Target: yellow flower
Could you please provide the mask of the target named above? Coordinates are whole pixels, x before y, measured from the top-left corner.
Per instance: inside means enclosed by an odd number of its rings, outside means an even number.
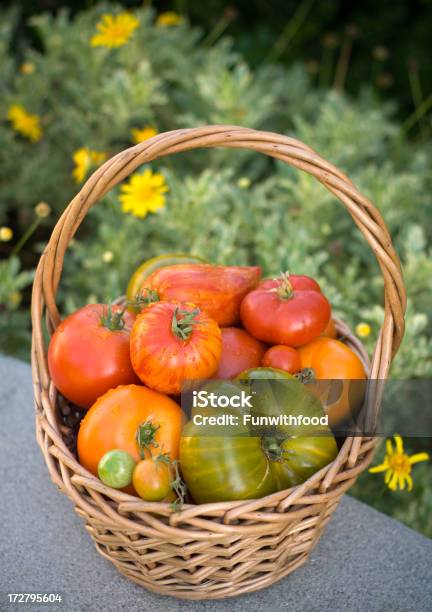
[[[240,177],[237,182],[238,187],[242,189],[245,189],[249,188],[251,184],[251,180],[247,177]]]
[[[355,329],[357,336],[361,338],[365,338],[369,336],[371,332],[371,327],[369,324],[362,322],[357,325]]]
[[[416,463],[429,460],[429,454],[425,452],[415,454],[410,457],[404,451],[402,438],[396,434],[394,436],[396,447],[394,450],[391,440],[387,440],[386,445],[386,454],[383,463],[369,469],[369,473],[376,473],[385,472],[384,482],[388,485],[389,489],[394,491],[399,487],[402,491],[405,487],[405,483],[407,483],[409,492],[412,489],[413,483],[411,475],[412,465]]]
[[[42,137],[42,131],[40,125],[40,119],[38,115],[27,113],[23,106],[16,104],[9,107],[7,118],[11,121],[13,129],[29,139],[31,142],[37,142]]]
[[[72,175],[76,182],[79,183],[83,182],[89,171],[93,168],[98,166],[106,160],[106,153],[94,151],[86,147],[82,147],[73,153],[73,160],[75,164],[75,168],[73,170]]]
[[[127,43],[135,30],[139,25],[139,20],[134,16],[126,11],[117,15],[109,14],[104,14],[101,20],[96,25],[98,33],[91,38],[90,43],[92,47],[102,46],[112,48],[120,47]]]
[[[177,25],[183,22],[184,20],[183,16],[182,16],[177,13],[173,11],[168,11],[162,13],[157,17],[156,22],[157,25],[166,27],[173,26]]]
[[[113,261],[114,257],[114,255],[112,251],[106,250],[102,255],[102,261],[105,263],[109,263]]]
[[[154,128],[150,126],[146,126],[142,129],[134,128],[131,131],[132,138],[134,143],[137,144],[143,142],[148,139],[158,134],[158,131]]]
[[[13,230],[9,227],[5,226],[1,226],[3,227],[0,227],[0,241],[3,242],[9,242],[13,237]]]
[[[46,202],[40,201],[35,207],[35,212],[37,217],[41,218],[45,218],[49,216],[51,212],[51,208]]]
[[[20,72],[27,75],[33,74],[36,68],[34,63],[30,62],[24,62],[20,67]]]
[[[126,184],[122,185],[119,199],[122,205],[123,212],[132,214],[137,217],[144,218],[148,212],[154,212],[163,207],[165,202],[165,198],[164,194],[168,191],[164,176],[158,173],[153,173],[150,169],[146,169],[143,174],[134,174]]]

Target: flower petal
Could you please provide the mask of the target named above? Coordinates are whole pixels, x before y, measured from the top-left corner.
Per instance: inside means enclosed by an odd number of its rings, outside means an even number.
[[[385,462],[383,463],[373,467],[369,468],[368,472],[371,473],[379,473],[384,471],[388,469],[389,466],[387,462]]]
[[[411,465],[415,464],[416,463],[429,460],[430,458],[429,454],[426,452],[423,452],[415,454],[408,458]]]
[[[392,443],[390,439],[387,439],[386,442],[386,449],[387,455],[393,455],[394,450],[393,449]]]
[[[398,480],[398,474],[395,472],[393,472],[393,474],[388,485],[389,489],[394,490],[398,489],[397,488]]]
[[[403,442],[401,436],[395,433],[394,438],[396,445],[396,452],[402,454],[404,453]]]

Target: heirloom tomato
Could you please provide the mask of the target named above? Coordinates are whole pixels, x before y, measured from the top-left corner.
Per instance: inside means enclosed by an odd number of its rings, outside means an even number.
[[[233,326],[239,319],[239,311],[241,299],[258,284],[260,277],[260,267],[232,266],[223,266],[207,264],[180,264],[156,269],[146,280],[141,290],[143,300],[153,301],[160,300],[184,302],[191,302],[205,312],[221,326]]]
[[[335,321],[332,319],[330,319],[324,331],[322,332],[321,337],[326,337],[336,339],[337,337],[337,333]]]
[[[155,457],[142,460],[137,464],[133,473],[132,482],[135,490],[140,497],[147,501],[161,501],[168,497],[171,491],[171,481],[172,477],[171,472],[170,465],[164,461]]]
[[[117,305],[91,304],[78,310],[63,320],[52,335],[48,351],[48,363],[51,377],[55,386],[67,399],[81,407],[88,408],[103,394],[110,389],[122,384],[131,384],[139,381],[132,367],[129,351],[130,331],[135,316]]]
[[[220,393],[225,397],[238,397],[246,391],[253,407],[242,406],[238,408],[230,407],[226,409],[206,408],[192,408],[192,418],[183,429],[180,444],[180,460],[184,480],[195,502],[206,503],[258,498],[300,483],[333,460],[338,453],[335,439],[326,425],[312,428],[323,435],[311,435],[311,427],[280,422],[274,424],[274,420],[284,415],[316,417],[320,420],[325,416],[320,403],[298,380],[287,373],[267,368],[257,368],[242,374],[243,379],[234,381],[213,381],[204,387],[214,393],[217,389],[216,384],[220,383]],[[273,424],[265,426],[252,421],[252,417],[268,417]],[[224,423],[217,425],[211,424],[210,419],[225,419]],[[274,379],[262,378],[264,369]]]
[[[221,332],[218,324],[203,311],[193,305],[185,303],[157,302],[150,305],[138,315],[131,333],[131,359],[135,371],[143,382],[150,387],[164,393],[177,394],[181,392],[183,383],[187,381],[210,378],[216,373],[222,350]]]
[[[98,476],[103,483],[113,488],[124,488],[131,484],[133,472],[136,465],[136,462],[130,454],[124,451],[116,449],[113,449],[105,454],[98,463]]]
[[[310,381],[307,385],[313,393],[320,398],[329,417],[329,424],[334,426],[354,415],[364,399],[366,372],[360,359],[353,350],[340,341],[329,338],[321,338],[299,349],[302,369],[305,373],[306,381]]]
[[[259,340],[271,344],[281,344],[293,347],[298,347],[317,339],[325,329],[330,319],[331,311],[330,304],[321,292],[318,284],[312,279],[306,276],[290,275],[286,273],[277,279],[263,281],[257,288],[246,295],[241,304],[240,314],[243,325],[249,333]]]
[[[301,369],[300,355],[296,349],[283,345],[275,345],[266,351],[262,359],[262,365],[265,367],[269,367],[281,369],[293,374],[297,372]]]
[[[173,254],[167,254],[158,256],[150,259],[141,264],[134,272],[129,281],[126,293],[126,297],[129,302],[133,303],[144,287],[146,280],[152,273],[161,268],[179,264],[202,263],[207,263],[205,260],[196,256],[180,253],[175,253]]]
[[[222,352],[215,378],[228,379],[236,377],[239,373],[246,369],[259,366],[265,350],[265,346],[242,329],[234,327],[227,327],[221,329],[222,335]]]
[[[137,462],[148,456],[166,454],[173,460],[177,459],[179,442],[183,421],[183,414],[178,404],[168,397],[144,386],[126,385],[109,391],[99,398],[86,414],[80,424],[77,441],[78,458],[81,464],[94,475],[98,475],[98,465],[103,456],[108,452],[115,449],[127,452]]]

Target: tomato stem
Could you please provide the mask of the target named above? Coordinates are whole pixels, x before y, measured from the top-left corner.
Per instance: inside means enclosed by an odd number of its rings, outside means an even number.
[[[143,423],[139,425],[137,431],[136,436],[136,440],[141,459],[146,459],[146,451],[151,455],[151,447],[157,448],[159,446],[155,439],[155,435],[160,426],[158,425],[154,425],[149,419]]]
[[[277,289],[277,294],[280,299],[285,300],[292,298],[294,294],[294,290],[292,284],[290,280],[290,276],[288,271],[284,272],[281,272],[280,277],[280,284]]]
[[[313,382],[316,378],[315,371],[311,368],[304,368],[294,376],[302,383],[305,384]]]
[[[136,295],[134,299],[127,302],[127,305],[139,311],[140,312],[151,304],[159,301],[160,299],[157,291],[149,289],[144,289],[144,291]]]
[[[100,324],[105,327],[111,331],[120,331],[124,328],[125,324],[124,318],[125,308],[121,310],[113,312],[111,301],[107,306],[107,310],[105,314],[105,307],[100,319]]]
[[[261,442],[264,452],[270,461],[282,461],[282,450],[278,441],[275,437],[264,437]]]
[[[182,340],[187,340],[190,336],[193,330],[194,325],[198,322],[195,317],[199,315],[200,311],[198,307],[192,310],[187,310],[176,307],[173,315],[171,329],[173,334]]]
[[[172,509],[176,512],[180,512],[184,503],[187,491],[186,485],[182,479],[180,475],[179,466],[179,460],[170,461],[175,473],[174,479],[170,482],[170,486],[177,496],[177,498],[171,505]]]
[[[166,464],[171,466],[174,470],[174,477],[170,482],[171,489],[174,491],[178,498],[171,504],[172,509],[176,512],[180,511],[183,505],[186,496],[187,490],[186,486],[180,475],[179,466],[179,460],[171,460],[170,456],[166,453],[162,453],[155,457],[155,461],[160,461]]]

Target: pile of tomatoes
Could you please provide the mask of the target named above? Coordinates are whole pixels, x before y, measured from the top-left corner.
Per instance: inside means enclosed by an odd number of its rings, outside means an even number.
[[[54,386],[69,401],[87,411],[80,424],[77,441],[79,462],[109,487],[118,488],[149,501],[183,501],[187,490],[196,503],[258,497],[297,484],[334,459],[337,453],[336,442],[330,430],[322,438],[300,437],[284,431],[282,442],[250,436],[221,438],[209,445],[201,434],[188,423],[177,401],[186,382],[212,379],[236,388],[246,379],[290,379],[296,385],[290,400],[285,394],[279,397],[279,407],[266,404],[265,411],[292,409],[293,398],[312,414],[322,411],[323,389],[313,384],[318,380],[338,379],[342,381],[340,394],[324,407],[332,425],[342,422],[353,404],[348,382],[353,379],[363,380],[367,377],[360,359],[350,348],[337,339],[329,303],[316,281],[306,276],[282,274],[277,278],[261,280],[260,267],[213,265],[191,256],[179,254],[157,257],[140,266],[130,280],[125,301],[117,304],[89,304],[62,320],[51,339],[48,352],[49,369]],[[301,399],[304,387],[308,387],[306,403]]]

